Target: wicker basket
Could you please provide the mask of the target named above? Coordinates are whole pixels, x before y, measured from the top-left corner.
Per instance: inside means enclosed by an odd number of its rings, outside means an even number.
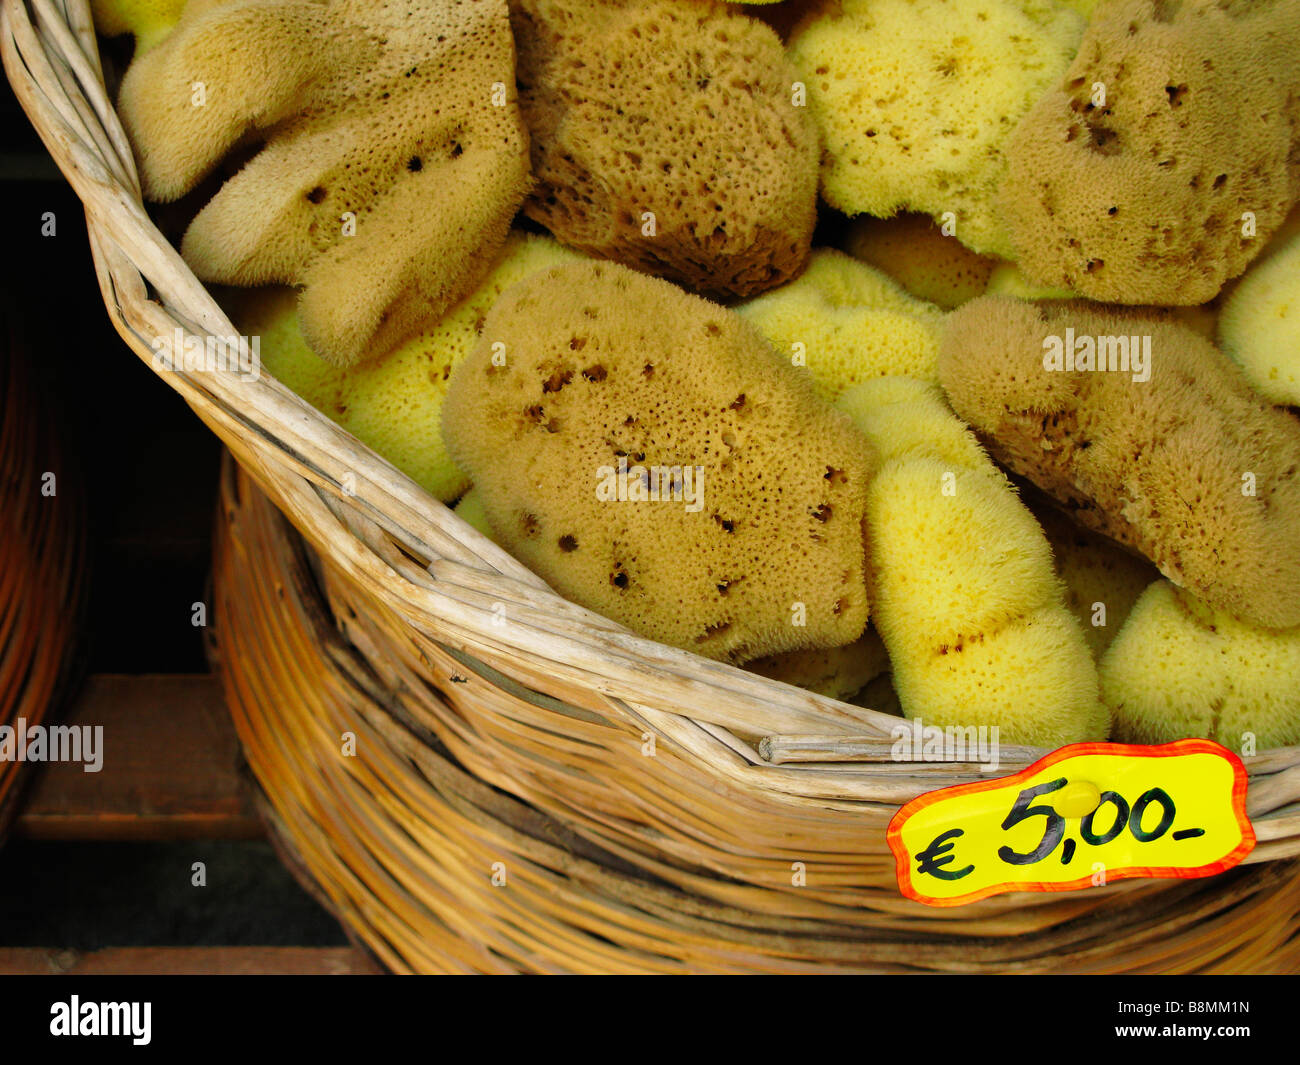
[[[40,383],[33,379],[31,361],[38,356],[33,345],[27,344],[11,310],[0,308],[0,725],[13,726],[22,718],[28,730],[42,723],[66,694],[76,676],[75,648],[84,606],[86,560],[82,493],[68,480],[69,473],[62,459],[58,420]],[[16,814],[21,783],[31,763],[0,760],[0,839]]]
[[[656,875],[593,844],[561,822],[485,785],[460,767],[405,699],[374,671],[375,662],[348,636],[356,632],[351,582],[317,556],[232,461],[225,462],[215,545],[213,653],[245,753],[265,795],[264,813],[290,865],[385,966],[397,971],[662,972],[952,971],[1225,972],[1293,971],[1300,963],[1300,862],[1273,862],[1161,891],[1131,882],[1065,902],[1022,923],[1009,916],[947,924],[913,914],[885,920],[867,910],[825,905],[799,907],[705,870],[660,864]],[[445,696],[434,692],[425,701],[454,716]],[[339,757],[347,735],[355,736],[354,755]]]
[[[475,777],[517,797],[618,859],[695,895],[760,919],[825,922],[828,936],[870,933],[873,948],[853,955],[859,965],[960,969],[1009,968],[1030,957],[1041,970],[1054,950],[1072,966],[1102,968],[1136,939],[1122,928],[1136,909],[1148,913],[1152,940],[1188,928],[1253,877],[1295,877],[1289,862],[1267,872],[1243,871],[1205,883],[1129,882],[1086,893],[1005,895],[957,909],[933,911],[898,895],[884,828],[900,804],[926,790],[975,778],[963,766],[861,761],[775,763],[763,756],[765,736],[812,736],[845,749],[870,750],[896,719],[820,697],[648,641],[553,594],[539,579],[358,442],[269,377],[250,382],[236,371],[191,372],[155,365],[155,345],[170,354],[178,327],[196,336],[234,333],[222,312],[142,209],[132,155],[107,97],[87,5],[73,0],[3,0],[0,47],[15,92],[86,207],[92,252],[107,307],[125,341],[178,391],[324,560],[330,596],[350,641],[418,735],[433,735]],[[1249,808],[1260,843],[1248,859],[1255,864],[1300,855],[1300,748],[1285,748],[1249,759]],[[695,918],[682,917],[681,935],[688,936]],[[1201,908],[1179,906],[1198,895]]]

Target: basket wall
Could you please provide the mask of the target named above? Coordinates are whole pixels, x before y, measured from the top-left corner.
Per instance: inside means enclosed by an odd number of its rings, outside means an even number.
[[[630,847],[588,812],[560,810],[545,787],[532,805],[504,793],[532,788],[487,786],[461,764],[479,740],[454,700],[476,708],[478,700],[460,696],[481,664],[440,651],[446,684],[413,691],[394,669],[392,650],[357,625],[366,605],[337,593],[343,578],[319,558],[232,462],[224,467],[215,563],[215,657],[247,758],[264,792],[272,826],[299,869],[357,937],[394,971],[761,972],[1294,972],[1300,965],[1300,861],[1264,863],[1200,882],[1125,882],[1082,894],[1005,896],[959,912],[930,910],[900,898],[885,885],[859,881],[873,865],[847,855],[834,882],[823,882],[822,864],[809,862],[807,888],[791,887],[784,855],[771,868],[787,872],[785,884],[764,884],[750,867],[747,884],[728,872],[726,860],[704,848],[672,854],[646,829]],[[346,734],[355,735],[355,754],[343,754]],[[782,812],[776,806],[752,811],[757,818]]]

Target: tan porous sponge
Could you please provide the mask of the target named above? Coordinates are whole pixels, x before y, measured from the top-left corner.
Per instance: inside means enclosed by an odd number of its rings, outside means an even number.
[[[842,0],[817,6],[795,31],[789,49],[824,137],[821,177],[823,197],[842,212],[886,217],[904,208],[938,217],[953,213],[956,238],[977,252],[1011,257],[1011,246],[995,207],[996,191],[1007,167],[1003,149],[1016,122],[1065,71],[1081,35],[1084,19],[1055,0]]]
[[[741,317],[663,281],[606,261],[549,269],[510,288],[490,312],[479,347],[453,372],[442,421],[451,457],[470,475],[498,541],[566,597],[662,642],[735,662],[802,648],[843,646],[863,634],[869,613],[864,578],[863,510],[875,456],[846,418],[817,400],[810,386]]]
[[[440,500],[450,503],[466,488],[469,479],[447,456],[440,430],[442,405],[451,371],[478,343],[488,311],[506,288],[541,269],[581,259],[549,237],[513,231],[487,278],[442,317],[429,322],[391,352],[365,365],[343,368],[323,361],[313,351],[304,336],[293,292],[284,288],[234,290],[228,304],[242,334],[259,337],[262,368],[365,443]]]
[[[855,695],[871,681],[889,669],[889,661],[884,645],[876,631],[869,626],[863,636],[852,644],[841,647],[807,649],[769,656],[746,663],[746,669],[772,679],[791,684],[831,698],[845,700]]]
[[[889,276],[834,249],[816,249],[805,272],[795,280],[734,308],[754,325],[791,364],[810,374],[819,397],[831,402],[854,385],[875,376],[904,376],[936,381],[938,345],[943,316],[939,309],[906,293]]]
[[[1027,303],[1004,297],[982,297],[949,315],[940,351],[940,380],[954,409],[983,436],[995,457],[1057,499],[1080,524],[1105,534],[1151,559],[1165,576],[1217,608],[1262,625],[1287,628],[1300,620],[1300,421],[1254,394],[1236,367],[1197,331],[1150,313],[1105,311],[1083,302]],[[1064,356],[1073,347],[1073,369]]]
[[[855,258],[888,274],[910,293],[945,310],[950,310],[985,292],[992,273],[999,262],[996,258],[980,255],[967,248],[953,236],[945,236],[940,227],[924,215],[900,214],[886,220],[866,215],[855,218],[846,231],[842,249]]]
[[[1099,658],[1120,630],[1140,595],[1159,578],[1159,573],[1148,561],[1122,548],[1108,538],[1078,525],[1049,503],[1031,508],[1051,544],[1057,571],[1065,585],[1067,606],[1079,620],[1094,656]]]
[[[531,135],[532,165],[538,183],[525,211],[568,245],[683,284],[701,294],[722,299],[750,297],[797,274],[807,260],[815,219],[818,141],[808,109],[794,104],[795,74],[775,33],[736,6],[707,0],[515,0],[511,19],[519,52],[520,103]]]
[[[838,402],[881,455],[881,467],[868,490],[869,588],[877,627],[888,651],[894,685],[905,715],[935,726],[997,726],[1004,742],[1055,747],[1071,742],[1105,739],[1109,720],[1099,698],[1096,668],[1078,623],[1064,604],[1049,545],[1040,527],[970,432],[948,409],[937,386],[901,378],[879,378],[852,389]]]
[[[187,193],[232,149],[263,139],[265,143],[196,216],[181,242],[184,257],[202,280],[242,286],[281,283],[300,285],[303,328],[315,352],[332,362],[347,366],[387,352],[426,319],[435,318],[473,287],[490,265],[529,186],[526,132],[513,97],[514,54],[505,0],[435,0],[414,6],[402,0],[342,0],[327,4],[293,0],[233,0],[215,5],[191,4],[171,34],[129,67],[118,106],[139,163],[146,197],[166,202]]]
[[[1267,258],[1253,264],[1225,302],[1218,322],[1220,345],[1239,366],[1256,391],[1273,403],[1300,407],[1300,239],[1300,235],[1293,237]]]
[[[1206,303],[1254,257],[1300,194],[1300,4],[1288,0],[1117,0],[1098,6],[1069,71],[1017,126],[1007,150],[1009,167],[1000,198],[1019,264],[1034,282],[1063,287],[1095,300],[1128,304],[1183,305]]]
[[[1144,592],[1099,666],[1103,695],[1114,715],[1116,741],[1158,745],[1187,737],[1208,737],[1239,753],[1300,743],[1300,628],[1271,630],[1255,627],[1209,607],[1167,581],[1157,581]]]

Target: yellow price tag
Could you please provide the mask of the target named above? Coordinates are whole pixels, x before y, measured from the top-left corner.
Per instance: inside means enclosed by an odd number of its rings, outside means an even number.
[[[1247,775],[1240,759],[1218,744],[1207,740],[1185,740],[1159,746],[1083,743],[1060,748],[1015,775],[946,788],[917,797],[902,807],[890,822],[887,839],[895,857],[899,889],[909,898],[935,906],[956,906],[1008,891],[1062,891],[1134,877],[1195,878],[1215,875],[1240,863],[1256,844],[1245,810]]]

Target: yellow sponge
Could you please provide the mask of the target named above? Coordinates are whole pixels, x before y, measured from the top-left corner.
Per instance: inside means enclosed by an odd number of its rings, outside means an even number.
[[[827,202],[846,213],[888,216],[903,207],[939,217],[950,211],[955,217],[957,238],[974,250],[1013,258],[1010,243],[993,203],[1005,168],[1004,146],[1015,123],[1066,70],[1082,34],[1085,20],[1054,0],[843,0],[813,13],[794,33],[789,52],[807,88],[808,104],[823,130],[822,190]]]
[[[1106,537],[1077,525],[1058,509],[1047,503],[1032,508],[1052,547],[1058,574],[1066,585],[1066,604],[1079,620],[1094,655],[1099,658],[1120,630],[1139,597],[1161,575],[1149,562],[1121,548]]]
[[[1118,741],[1158,744],[1186,737],[1209,737],[1238,752],[1247,753],[1252,739],[1256,749],[1300,743],[1300,627],[1272,630],[1254,627],[1208,607],[1163,579],[1148,587],[1103,659],[1100,667],[1103,695],[1114,714]]]
[[[500,294],[512,284],[547,267],[582,259],[549,237],[512,233],[496,266],[478,288],[442,317],[385,357],[366,365],[343,370],[316,357],[303,335],[292,290],[276,288],[235,294],[232,301],[239,326],[244,335],[259,336],[262,364],[268,372],[387,459],[440,500],[450,501],[463,492],[469,480],[447,456],[440,431],[441,407],[452,368],[478,343],[485,317]]]
[[[863,384],[845,393],[835,404],[858,426],[878,440],[878,447],[884,447],[884,456],[892,460],[920,457],[937,458],[947,463],[949,469],[994,470],[987,455],[969,428],[952,414],[937,386],[905,377],[883,377]]]
[[[751,322],[794,366],[806,366],[819,396],[831,402],[851,387],[873,376],[902,375],[935,381],[942,315],[936,307],[908,295],[888,276],[838,251],[822,248],[814,252],[808,269],[796,280],[737,307],[736,311]]]
[[[104,36],[115,36],[130,33],[136,38],[136,56],[142,54],[163,39],[179,20],[186,5],[185,0],[90,0],[95,29]]]
[[[1028,279],[1015,263],[1000,263],[991,273],[986,290],[989,295],[1005,295],[1027,300],[1052,299],[1069,299],[1075,295],[1067,289],[1038,285]]]
[[[1300,236],[1294,236],[1270,256],[1251,267],[1226,301],[1219,318],[1220,346],[1240,367],[1255,390],[1275,404],[1300,406]]]
[[[863,215],[853,220],[844,237],[843,250],[855,258],[890,275],[910,293],[945,310],[950,310],[984,293],[999,259],[974,253],[953,236],[945,236],[941,228],[925,215],[902,213],[886,219]]]
[[[980,640],[925,655],[894,655],[892,679],[907,716],[919,716],[926,725],[999,727],[999,741],[1053,749],[1071,743],[1105,739],[1110,717],[1099,699],[1096,668],[1076,621],[1064,608],[1052,607],[1030,611]]]
[[[858,641],[842,647],[806,649],[766,657],[749,662],[744,668],[769,678],[791,684],[831,698],[845,700],[859,692],[862,688],[889,668],[888,658],[883,642],[874,629],[869,627]]]
[[[895,687],[906,715],[937,726],[976,725],[999,726],[1002,741],[1051,747],[1106,736],[1108,720],[1099,698],[1096,670],[1082,631],[1063,603],[1061,586],[1053,571],[1051,548],[1039,526],[966,427],[948,411],[937,388],[927,383],[887,378],[857,386],[839,404],[881,455],[883,465],[868,490],[869,587],[876,624],[889,653]]]
[[[472,486],[461,498],[457,503],[454,509],[457,515],[465,521],[472,527],[490,539],[495,539],[481,494]]]

